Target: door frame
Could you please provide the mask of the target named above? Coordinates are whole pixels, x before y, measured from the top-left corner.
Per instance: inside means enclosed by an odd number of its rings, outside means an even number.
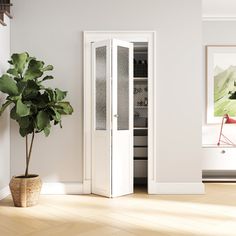
[[[83,31],[83,70],[84,78],[83,83],[84,87],[83,102],[84,107],[83,120],[84,127],[83,130],[83,193],[87,194],[91,194],[92,172],[92,123],[92,95],[91,97],[92,89],[92,61],[91,42],[100,41],[114,38],[131,42],[148,42],[148,193],[153,193],[154,188],[157,181],[156,177],[157,163],[156,147],[157,143],[156,128],[156,116],[157,104],[156,95],[157,91],[156,84],[157,86],[156,69],[156,31]]]

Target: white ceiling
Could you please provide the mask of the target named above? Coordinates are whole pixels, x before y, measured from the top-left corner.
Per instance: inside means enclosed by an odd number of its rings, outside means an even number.
[[[203,14],[203,18],[223,18],[227,19],[234,18],[236,19],[236,0],[202,0]]]

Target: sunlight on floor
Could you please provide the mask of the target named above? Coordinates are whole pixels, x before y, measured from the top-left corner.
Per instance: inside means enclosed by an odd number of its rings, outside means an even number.
[[[142,236],[151,235],[178,235],[182,236],[193,235],[225,236],[236,235],[236,184],[220,183],[222,184],[206,184],[206,195],[148,195],[142,191],[137,191],[132,195],[113,199],[109,199],[92,195],[81,196],[71,195],[42,195],[38,206],[25,209],[12,207],[12,202],[10,197],[7,198],[0,202],[0,236],[39,236],[64,235],[68,236],[73,235],[118,235],[131,236],[138,235]]]

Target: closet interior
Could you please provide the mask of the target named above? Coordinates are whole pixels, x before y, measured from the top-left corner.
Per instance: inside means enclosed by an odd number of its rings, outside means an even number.
[[[148,43],[142,42],[135,42],[134,45],[134,63],[133,61],[134,67],[134,79],[133,77],[134,85],[134,126],[133,130],[134,138],[134,185],[135,187],[139,186],[143,186],[147,187],[148,163]]]

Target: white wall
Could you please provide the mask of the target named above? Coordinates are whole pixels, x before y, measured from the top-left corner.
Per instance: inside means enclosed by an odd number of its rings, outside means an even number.
[[[50,182],[61,181],[78,182],[82,181],[82,152],[83,82],[82,57],[83,53],[82,42],[82,30],[156,30],[158,34],[157,67],[158,80],[157,85],[157,108],[158,112],[157,127],[158,170],[157,177],[159,182],[174,183],[201,182],[201,78],[201,4],[199,0],[149,0],[143,1],[129,0],[112,1],[108,0],[89,0],[85,1],[79,0],[62,1],[54,0],[23,0],[19,1],[13,0],[13,10],[14,20],[12,24],[11,38],[12,52],[27,51],[31,54],[55,66],[54,76],[58,79],[51,85],[61,87],[69,91],[69,98],[75,109],[75,113],[64,120],[64,126],[63,131],[56,127],[49,138],[45,138],[39,135],[36,139],[31,166],[32,172],[37,172],[43,177],[44,181]],[[17,126],[12,123],[11,134],[12,147],[11,152],[11,174],[17,174],[22,173],[24,160],[24,142],[17,134]]]
[[[206,18],[217,18],[228,19],[236,16],[236,4],[235,0],[204,0],[202,1],[203,13],[203,17]]]
[[[236,148],[209,148],[209,146],[216,145],[218,140],[220,129],[220,125],[206,125],[206,118],[204,111],[203,125],[203,131],[202,140],[204,148],[203,149],[203,170],[236,170]],[[208,45],[236,45],[236,31],[233,29],[236,29],[236,21],[203,21],[203,46]],[[224,129],[225,134],[233,141],[236,143],[236,125],[226,125]],[[206,84],[204,79],[203,86],[203,91],[205,91],[205,86]],[[206,103],[204,102],[203,105],[205,112],[206,110]],[[204,96],[204,101],[206,101],[206,99]],[[223,149],[226,152],[222,152]],[[205,56],[204,59],[205,62]]]
[[[0,199],[4,197],[9,192],[6,190],[10,180],[10,127],[9,114],[7,110],[0,118]],[[8,17],[5,17],[4,20],[7,25],[8,26],[4,26],[0,25],[0,75],[5,72],[7,68],[8,70],[8,65],[7,60],[9,60],[10,54],[10,21]],[[0,103],[2,104],[4,101],[4,95],[0,93]]]

